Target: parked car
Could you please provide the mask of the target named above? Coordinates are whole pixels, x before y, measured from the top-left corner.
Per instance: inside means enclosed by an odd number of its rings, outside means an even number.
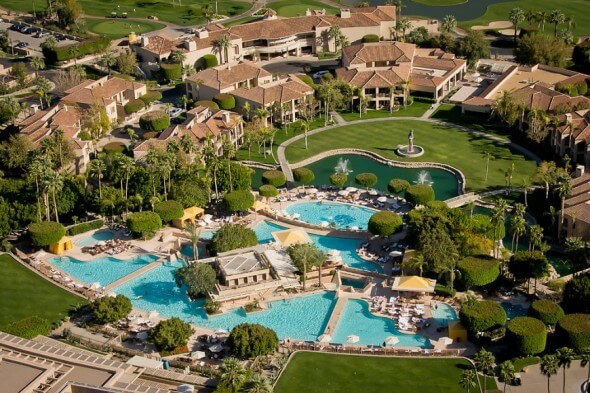
[[[25,26],[20,29],[21,34],[22,33],[25,34],[29,34],[31,29],[29,26]]]
[[[181,114],[182,110],[183,109],[179,108],[174,107],[170,109],[169,114],[171,118],[177,117]]]
[[[11,30],[16,31],[20,31],[21,27],[21,23],[17,22],[13,24],[10,28]]]
[[[321,70],[323,71],[319,71],[313,74],[313,78],[316,79],[320,79],[325,75],[329,73],[329,71],[325,70]]]
[[[24,48],[30,45],[29,44],[28,42],[20,42],[14,46],[17,48]]]
[[[38,31],[35,35],[36,38],[43,38],[47,36],[51,35],[51,33],[46,31]]]

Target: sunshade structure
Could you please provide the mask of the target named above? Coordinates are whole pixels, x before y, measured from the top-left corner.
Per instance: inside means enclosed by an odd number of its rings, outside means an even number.
[[[358,335],[349,335],[348,337],[347,335],[346,342],[349,343],[357,343],[359,340],[360,339]]]
[[[204,209],[196,206],[192,206],[184,209],[184,213],[181,218],[172,220],[172,225],[177,228],[183,229],[188,221],[193,221],[204,214]]]
[[[395,336],[387,336],[384,342],[385,344],[385,346],[394,346],[399,343],[399,338]]]
[[[299,228],[289,229],[280,231],[272,232],[272,235],[275,240],[281,244],[286,247],[295,244],[302,244],[311,243],[312,240],[307,233],[303,230]]]
[[[396,277],[392,286],[392,290],[402,292],[410,292],[429,293],[433,293],[435,288],[436,280],[430,279],[425,278],[417,276],[403,276],[401,277]]]
[[[63,236],[59,241],[49,246],[49,251],[54,254],[58,255],[68,250],[72,249],[73,245],[71,240],[68,236]]]

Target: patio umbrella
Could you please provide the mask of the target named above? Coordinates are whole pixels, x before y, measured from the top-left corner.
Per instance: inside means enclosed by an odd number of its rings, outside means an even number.
[[[452,344],[454,340],[448,337],[440,337],[438,341],[439,343],[446,346]]]
[[[359,340],[359,336],[355,335],[349,335],[348,337],[347,335],[346,342],[349,343],[357,343]]]
[[[399,343],[399,338],[395,336],[388,336],[387,338],[386,336],[385,342],[386,346],[393,346]]]
[[[220,344],[216,344],[210,347],[209,346],[209,351],[213,353],[218,353],[222,351],[223,349],[223,348]]]
[[[383,196],[382,196],[378,198],[377,197],[377,201],[383,203],[387,202],[387,197]]]
[[[214,334],[219,335],[229,334],[228,333],[228,331],[224,329],[218,329],[214,331]]]
[[[322,221],[320,224],[321,227],[327,227],[331,224],[330,223],[326,221]]]
[[[293,219],[296,219],[300,218],[301,215],[298,213],[294,213],[292,216]]]
[[[338,195],[343,196],[345,196],[349,195],[350,192],[345,190],[342,190],[338,192]]]
[[[354,187],[347,187],[345,190],[349,192],[354,193],[358,191],[358,188]]]
[[[106,244],[106,242],[104,241],[99,241],[95,244],[98,246],[105,246]]]
[[[320,191],[316,188],[311,188],[307,190],[308,193],[313,194],[319,193],[317,192]]]
[[[340,251],[339,250],[331,249],[328,251],[328,255],[331,256],[335,256],[340,255]]]
[[[403,253],[399,251],[394,250],[389,253],[389,256],[394,257],[398,257],[403,255]]]
[[[102,285],[98,282],[93,282],[90,287],[90,289],[99,289],[101,286]]]
[[[332,336],[331,336],[328,334],[323,334],[318,337],[318,341],[321,343],[328,343],[332,340]]]
[[[151,311],[150,311],[148,315],[148,319],[151,319],[155,318],[159,316],[159,313],[157,311],[153,310]]]
[[[375,196],[379,194],[379,192],[377,190],[373,189],[368,192],[370,194],[368,195]]]
[[[476,72],[471,75],[475,78],[480,77],[480,73]]]

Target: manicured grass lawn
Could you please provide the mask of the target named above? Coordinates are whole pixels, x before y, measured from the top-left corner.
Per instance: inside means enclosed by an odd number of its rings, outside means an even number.
[[[79,304],[85,304],[86,300],[70,293],[51,283],[26,268],[16,261],[10,255],[2,254],[0,260],[0,327],[27,317],[36,315],[52,322],[57,321],[67,315],[69,310]]]
[[[363,119],[381,118],[396,117],[421,117],[429,108],[433,104],[419,101],[414,101],[413,104],[404,109],[403,106],[400,110],[390,113],[390,110],[368,110],[367,113],[362,115],[362,118],[359,118],[358,112],[342,112],[341,115],[346,121],[353,121]]]
[[[147,1],[141,0],[78,0],[85,14],[104,17],[110,16],[112,12],[117,12],[120,16],[123,12],[127,12],[130,18],[146,18],[153,15],[164,21],[180,25],[192,25],[205,22],[201,11],[202,6],[213,3],[208,0],[173,0],[151,0]],[[218,2],[219,14],[229,16],[238,15],[250,9],[251,5],[244,1],[224,0]],[[0,0],[0,6],[24,12],[33,12],[33,2],[18,0]],[[38,12],[44,10],[47,2],[36,2],[34,7]]]
[[[352,356],[302,352],[294,355],[275,386],[274,393],[343,393],[379,393],[386,392],[405,393],[428,392],[462,393],[466,391],[459,386],[460,374],[471,365],[466,359],[426,359],[398,358],[374,356]],[[487,384],[488,390],[495,387],[493,380],[489,379]]]
[[[145,20],[147,21],[143,21],[120,19],[115,19],[109,20],[86,18],[84,22],[87,30],[96,34],[106,36],[115,39],[127,36],[133,31],[137,34],[141,34],[161,29],[165,27],[165,25],[161,23]]]
[[[304,16],[307,9],[313,10],[320,9],[318,10],[325,9],[327,14],[338,14],[339,9],[318,1],[312,0],[300,0],[296,1],[290,0],[282,0],[275,2],[269,3],[268,6],[276,11],[279,16],[285,17]]]
[[[554,0],[519,0],[490,5],[484,15],[476,19],[459,23],[460,27],[467,28],[476,25],[486,25],[490,22],[495,21],[507,21],[510,10],[516,7],[520,7],[525,10],[545,11],[549,14],[552,10],[557,9],[561,10],[564,14],[575,17],[576,25],[573,32],[575,36],[590,34],[590,12],[588,12],[590,5],[588,0],[572,0],[565,2],[557,2]],[[545,31],[553,33],[553,25],[546,22]],[[568,27],[565,24],[558,27],[559,29]]]
[[[414,2],[432,6],[446,6],[467,3],[468,0],[413,0]]]
[[[297,141],[287,147],[286,156],[292,164],[324,151],[341,148],[360,148],[375,152],[385,157],[401,161],[429,161],[449,164],[463,171],[467,179],[467,190],[479,190],[491,187],[505,186],[505,172],[513,162],[515,167],[513,184],[518,184],[534,172],[536,165],[534,161],[526,159],[523,155],[498,142],[450,127],[433,124],[428,122],[411,120],[401,120],[351,124],[319,133],[308,138],[308,150],[304,149],[304,140]],[[408,134],[413,128],[415,136],[414,143],[425,148],[425,154],[419,158],[411,159],[399,157],[395,151],[398,145],[406,144]],[[496,158],[490,162],[488,182],[484,185],[485,173],[485,163],[483,152],[491,152]]]

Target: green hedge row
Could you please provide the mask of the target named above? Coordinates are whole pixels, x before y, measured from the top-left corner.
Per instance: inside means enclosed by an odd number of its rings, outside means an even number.
[[[98,229],[104,226],[104,221],[102,219],[98,219],[93,221],[81,223],[73,226],[68,229],[67,231],[68,235],[72,236],[87,232],[89,231]]]
[[[83,58],[85,55],[97,53],[105,51],[110,46],[110,39],[103,37],[95,37],[81,42],[70,45],[52,48],[43,48],[42,51],[46,61],[49,64],[70,60],[74,58],[74,52],[71,48],[76,48],[77,58]]]
[[[182,65],[179,63],[163,63],[160,65],[161,69],[161,74],[163,78],[169,81],[171,81],[179,79],[182,77]]]
[[[168,200],[154,204],[154,211],[159,215],[163,222],[169,222],[175,219],[181,218],[184,214],[184,210],[182,205],[178,202],[174,200]]]
[[[170,116],[163,111],[157,110],[145,114],[140,117],[139,122],[140,127],[144,130],[149,131],[161,131],[167,128],[170,124]]]
[[[400,194],[406,190],[410,187],[410,183],[407,180],[403,179],[392,179],[388,184],[388,191],[394,194]]]
[[[391,235],[395,233],[402,228],[403,224],[402,218],[397,214],[393,212],[387,211],[379,211],[371,216],[368,223],[368,231],[374,235],[383,236],[387,236]]]
[[[266,184],[259,187],[259,195],[266,198],[276,197],[279,193],[276,187],[272,185],[268,184]]]
[[[158,101],[162,99],[162,95],[161,92],[157,91],[148,91],[147,93],[140,97],[138,98],[141,100],[145,103],[146,106],[150,104],[155,101]]]
[[[533,302],[529,308],[528,315],[537,319],[541,320],[544,324],[549,325],[555,325],[564,315],[564,311],[559,304],[544,299],[542,299]]]
[[[210,108],[216,110],[220,109],[217,103],[207,100],[201,100],[195,102],[195,107],[200,106],[202,106]]]
[[[286,183],[286,177],[284,173],[282,171],[278,170],[269,170],[262,173],[262,182],[265,184],[272,185],[276,187],[280,187]]]
[[[42,221],[42,222],[30,224],[29,228],[29,232],[33,246],[42,247],[48,246],[57,242],[64,236],[66,232],[64,227],[60,223],[49,221]]]
[[[2,329],[6,333],[10,334],[27,339],[32,339],[39,335],[48,335],[51,329],[51,323],[45,319],[41,318],[37,316],[31,316],[15,322],[8,325]]]
[[[226,210],[230,212],[234,212],[245,211],[249,209],[253,206],[254,202],[254,195],[248,190],[237,190],[227,193],[223,198],[223,205]]]
[[[532,355],[540,353],[544,351],[546,345],[547,335],[545,324],[541,321],[535,318],[529,317],[516,317],[507,324],[506,336],[512,350],[516,351],[522,355]]]
[[[377,183],[378,179],[376,175],[372,173],[361,173],[355,176],[355,182],[360,185],[367,188],[372,187]]]
[[[213,102],[217,103],[219,107],[220,108],[226,110],[231,110],[235,108],[236,104],[235,98],[233,95],[221,93],[216,95],[213,98]]]
[[[374,34],[368,34],[362,37],[362,42],[365,43],[373,43],[378,42],[380,41],[380,37],[378,35]]]
[[[473,286],[482,286],[487,285],[495,281],[500,274],[499,261],[489,256],[474,256],[472,257],[468,257],[458,261],[457,267],[461,273],[461,279],[467,289]]]
[[[405,190],[405,196],[407,200],[415,205],[425,205],[429,202],[435,200],[435,191],[431,186],[423,184],[416,184],[412,185]]]
[[[473,301],[463,304],[460,313],[460,318],[465,327],[472,333],[483,332],[499,327],[503,326],[506,322],[507,317],[504,308],[499,304],[493,301]]]
[[[335,186],[340,187],[344,186],[346,183],[348,179],[348,175],[346,173],[342,172],[338,172],[331,175],[330,176],[330,183]]]
[[[124,106],[125,112],[128,114],[132,114],[138,112],[146,107],[146,106],[145,102],[141,99],[133,99],[135,100],[131,100],[126,104]]]
[[[568,346],[579,352],[590,348],[590,314],[569,314],[558,320],[556,332],[559,338]]]
[[[447,297],[454,297],[456,294],[456,290],[448,287],[441,284],[436,284],[435,287],[435,295],[437,295]]]

